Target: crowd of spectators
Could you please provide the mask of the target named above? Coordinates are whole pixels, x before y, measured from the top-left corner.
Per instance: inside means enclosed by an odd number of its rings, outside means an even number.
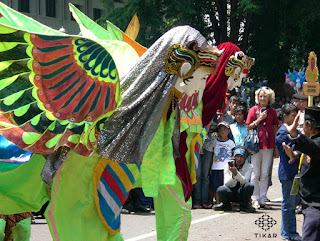
[[[320,226],[320,200],[316,199],[320,196],[319,186],[311,190],[319,193],[315,194],[315,208],[313,202],[303,200],[309,198],[309,194],[293,195],[291,191],[296,176],[299,175],[303,156],[300,151],[295,151],[290,155],[289,151],[294,150],[297,143],[293,136],[303,137],[301,142],[308,142],[313,141],[310,128],[317,137],[319,130],[319,121],[308,117],[310,121],[310,127],[305,117],[309,98],[301,93],[295,94],[291,97],[275,97],[274,91],[267,87],[261,87],[255,93],[255,105],[249,107],[236,96],[230,96],[228,110],[223,112],[219,110],[212,122],[201,152],[197,174],[197,182],[194,186],[193,193],[193,209],[213,209],[217,211],[228,211],[233,210],[235,206],[239,205],[239,211],[253,213],[258,209],[273,209],[267,196],[268,190],[271,185],[272,170],[274,158],[280,157],[278,175],[282,190],[282,202],[281,211],[282,217],[280,235],[285,240],[310,240],[301,238],[296,229],[296,220],[295,215],[303,210],[304,218],[303,237],[318,237],[312,240],[320,240],[319,234]],[[259,151],[254,154],[245,148],[245,137],[250,129],[255,129],[259,137]],[[314,150],[306,150],[304,145],[300,144],[299,148],[312,154]],[[319,145],[314,140],[314,147],[320,154]],[[319,108],[315,108],[314,115],[319,117]],[[292,126],[296,126],[296,132],[291,130],[295,128],[287,129]],[[309,133],[304,132],[309,127]],[[305,225],[310,223],[312,228]],[[320,105],[316,102],[315,107]]]

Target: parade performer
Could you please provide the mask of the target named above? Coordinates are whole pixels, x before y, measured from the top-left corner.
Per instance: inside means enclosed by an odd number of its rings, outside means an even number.
[[[28,162],[30,158],[32,153],[23,150],[6,139],[2,136],[0,136],[0,179],[1,187],[6,189],[6,186],[10,186],[10,188],[14,188],[19,189],[23,192],[23,188],[12,183],[8,183],[6,179],[7,175],[6,174],[18,168],[24,168],[22,164]],[[7,241],[17,240],[26,241],[30,239],[31,229],[31,220],[32,212],[15,213],[15,214],[10,213],[6,213],[5,209],[0,216],[0,240]],[[11,201],[5,198],[4,202],[9,202]],[[28,182],[28,178],[25,178],[25,181]]]
[[[133,44],[111,40],[97,42],[89,38],[52,33],[47,29],[45,34],[29,32],[7,23],[0,25],[1,40],[3,41],[0,90],[1,101],[0,132],[21,147],[35,153],[27,164],[33,166],[32,175],[41,176],[45,182],[33,180],[32,195],[18,190],[1,190],[0,196],[8,198],[12,201],[4,206],[9,214],[27,211],[37,211],[50,195],[50,202],[46,216],[54,240],[85,240],[89,237],[96,240],[122,240],[120,233],[120,209],[133,185],[142,186],[148,192],[158,197],[159,203],[156,208],[157,222],[158,235],[164,230],[164,237],[158,236],[159,240],[169,238],[175,228],[180,237],[172,236],[171,240],[186,239],[190,222],[190,215],[183,211],[178,217],[179,223],[171,229],[163,225],[170,218],[160,206],[177,203],[177,195],[182,202],[191,202],[183,187],[178,171],[182,167],[186,180],[190,169],[194,169],[192,162],[176,165],[179,158],[188,160],[192,150],[185,149],[186,142],[202,131],[201,114],[201,97],[208,74],[213,72],[222,52],[208,46],[204,37],[197,31],[187,26],[175,28],[164,35],[141,56]],[[31,171],[26,168],[9,173],[6,182],[22,183],[21,175]],[[170,171],[167,176],[161,169],[150,169],[150,162],[158,160],[157,168],[166,166]],[[157,173],[159,178],[151,185],[147,186],[150,173]],[[155,147],[161,147],[158,152],[151,153]],[[190,213],[190,204],[183,207]],[[179,61],[179,53],[183,58],[189,61]],[[25,205],[18,205],[23,198]]]

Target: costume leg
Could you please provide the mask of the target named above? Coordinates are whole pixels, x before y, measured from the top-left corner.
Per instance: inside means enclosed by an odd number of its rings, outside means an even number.
[[[4,219],[0,217],[0,239],[1,241],[4,240],[5,235],[5,231],[6,223],[5,219]]]
[[[73,152],[71,152],[66,160],[58,170],[52,183],[51,190],[51,201],[47,208],[45,215],[54,241],[58,240],[63,241],[77,240],[78,241],[96,240],[103,241],[118,241],[123,239],[119,232],[112,236],[107,230],[99,216],[95,202],[93,176],[95,167],[100,157],[97,155],[87,157],[78,155]]]
[[[0,214],[0,240],[7,241],[28,241],[30,240],[31,230],[31,216],[32,216],[31,212],[23,212],[25,213],[20,213],[8,215],[4,215]]]
[[[47,185],[43,182],[40,175],[44,164],[46,160],[40,155],[33,155],[28,163],[20,164],[17,168],[7,171],[3,171],[3,168],[7,167],[6,163],[0,162],[0,173],[1,171],[0,180],[1,185],[0,196],[0,213],[9,215],[12,214],[27,212],[32,211],[38,211],[42,206],[48,199]],[[42,159],[36,158],[40,156]]]
[[[31,217],[24,219],[17,223],[16,224],[13,228],[12,226],[13,240],[16,241],[14,240],[23,241],[28,241],[30,240],[31,232]]]
[[[159,192],[158,196],[154,198],[154,203],[156,215],[157,239],[159,241],[164,241],[187,240],[188,236],[188,231],[190,226],[191,220],[191,206],[192,202],[190,198],[186,203],[185,200],[181,182],[176,175],[176,180],[175,184],[170,186],[168,185],[165,186],[163,185],[159,187]]]

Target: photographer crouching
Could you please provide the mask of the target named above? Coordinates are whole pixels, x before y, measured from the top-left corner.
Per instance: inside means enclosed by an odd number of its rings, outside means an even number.
[[[245,162],[249,154],[245,148],[241,147],[236,147],[234,154],[234,160],[230,160],[226,165],[224,169],[224,186],[220,186],[217,190],[219,196],[222,203],[220,206],[214,208],[214,210],[219,211],[231,211],[232,209],[231,202],[240,202],[240,211],[251,213],[256,212],[256,209],[250,205],[250,200],[253,193],[254,187],[252,183],[250,183],[250,179],[253,167],[250,163]]]

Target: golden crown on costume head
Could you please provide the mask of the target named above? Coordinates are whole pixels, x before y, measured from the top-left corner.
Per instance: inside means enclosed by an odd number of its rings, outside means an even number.
[[[202,66],[211,68],[210,73],[214,74],[215,69],[219,60],[219,59],[223,52],[223,50],[219,51],[219,50],[213,47],[209,47],[205,49],[198,48],[198,42],[194,40],[188,43],[185,48],[180,44],[176,44],[170,47],[168,51],[164,60],[165,62],[165,71],[169,74],[174,74],[178,75],[181,79],[186,79],[190,77],[196,69]]]
[[[249,71],[247,72],[249,72],[255,61],[255,58],[252,58],[246,55],[245,56],[243,59],[244,65],[244,69],[247,70]]]
[[[255,59],[250,57],[246,55],[241,51],[239,51],[234,54],[235,55],[230,56],[229,60],[225,68],[225,74],[226,76],[230,76],[235,79],[238,79],[240,76],[242,72],[248,75],[250,69],[254,63]]]

